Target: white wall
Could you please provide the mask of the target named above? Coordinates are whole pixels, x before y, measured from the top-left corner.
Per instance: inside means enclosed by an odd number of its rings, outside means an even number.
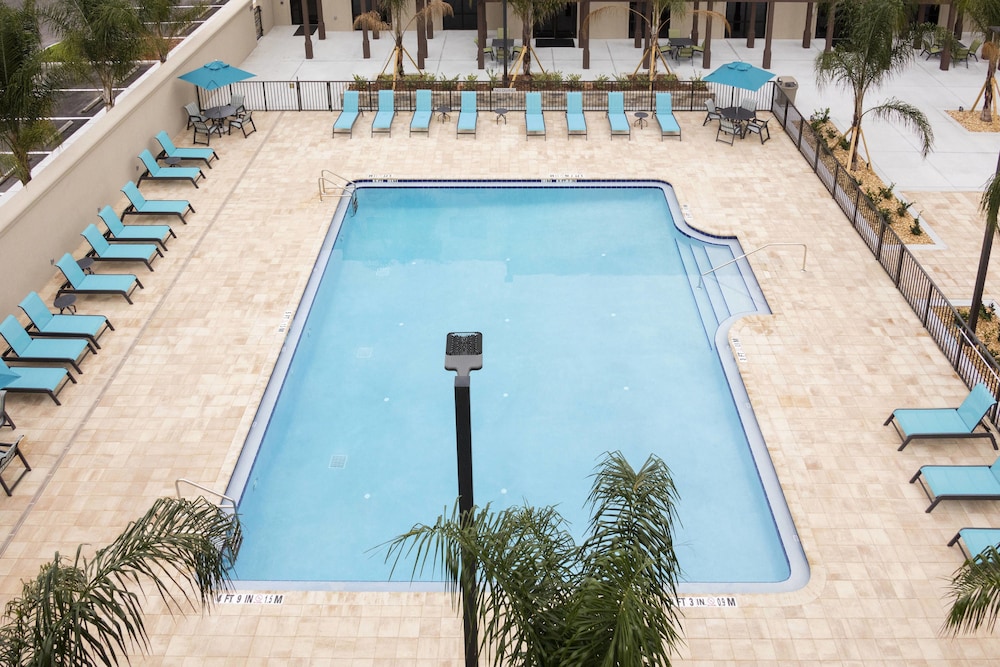
[[[139,177],[137,156],[144,147],[158,153],[159,148],[153,137],[160,129],[174,135],[187,124],[182,106],[196,99],[193,85],[177,80],[177,76],[216,59],[238,64],[255,48],[256,38],[250,0],[231,1],[172,52],[165,63],[156,65],[125,94],[119,97],[114,108],[101,114],[64,144],[24,188],[0,198],[0,318],[18,312],[17,305],[29,290],[41,290],[57,271],[49,262],[76,248],[81,241],[80,232],[91,222],[97,223],[96,211],[103,206],[120,201],[122,185]]]

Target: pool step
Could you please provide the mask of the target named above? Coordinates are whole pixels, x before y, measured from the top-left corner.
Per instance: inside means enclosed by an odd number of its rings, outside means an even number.
[[[711,342],[720,323],[735,314],[743,312],[754,312],[756,307],[739,266],[735,263],[723,266],[735,258],[729,246],[706,246],[700,243],[678,240],[678,247],[704,327]],[[716,267],[722,267],[707,275],[702,279],[700,275]]]

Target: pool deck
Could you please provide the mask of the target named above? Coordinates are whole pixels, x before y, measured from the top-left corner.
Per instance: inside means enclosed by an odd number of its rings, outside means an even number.
[[[797,248],[771,248],[749,259],[774,314],[743,319],[730,330],[747,357],[739,366],[812,570],[806,587],[786,594],[736,595],[738,607],[685,609],[679,665],[924,665],[987,666],[1000,654],[1000,638],[987,633],[954,639],[941,636],[947,578],[961,564],[961,553],[945,544],[963,526],[1000,526],[1000,507],[990,502],[944,502],[930,515],[923,491],[906,481],[922,464],[984,464],[997,458],[985,441],[916,442],[897,453],[899,438],[882,423],[894,407],[956,406],[968,391],[780,128],[764,146],[754,136],[733,146],[715,142],[715,127],[702,125],[703,113],[677,113],[684,140],[661,140],[654,128],[633,131],[632,140],[609,141],[607,122],[599,113],[588,113],[589,140],[566,138],[564,118],[546,113],[547,139],[526,141],[520,113],[498,126],[490,113],[480,113],[478,136],[456,138],[455,121],[433,122],[429,136],[407,136],[408,113],[397,114],[392,136],[369,137],[366,115],[353,138],[330,138],[333,113],[255,112],[258,133],[212,139],[221,156],[200,186],[144,182],[148,198],[190,198],[197,211],[187,226],[171,223],[178,235],[151,274],[140,264],[134,269],[145,285],[131,307],[118,297],[81,297],[80,313],[106,313],[118,329],[103,336],[101,353],[83,361],[84,374],[61,394],[62,407],[40,397],[13,396],[8,403],[33,470],[0,506],[3,531],[0,589],[6,600],[57,551],[71,557],[78,543],[104,545],[157,497],[172,494],[178,477],[224,490],[282,343],[287,313],[294,312],[337,202],[318,198],[317,179],[324,168],[351,178],[544,178],[559,177],[663,179],[672,183],[694,226],[713,234],[735,234],[747,250],[769,243],[808,243],[807,271]],[[461,666],[461,624],[446,594],[278,591],[282,604],[219,604],[209,614],[171,615],[154,594],[145,606],[151,639],[150,656],[132,658],[135,665]],[[971,289],[981,232],[973,184],[949,184],[917,196],[941,245],[917,252],[947,293],[958,301]],[[55,279],[38,290],[48,300],[58,288]],[[1000,293],[993,275],[986,294]],[[443,372],[443,392],[452,382]]]

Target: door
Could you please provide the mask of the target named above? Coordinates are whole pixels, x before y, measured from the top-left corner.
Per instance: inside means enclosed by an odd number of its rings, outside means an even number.
[[[572,2],[563,6],[558,13],[551,17],[544,23],[536,24],[533,33],[535,38],[575,38],[577,34],[578,3]]]
[[[478,26],[477,23],[477,8],[478,0],[446,0],[451,5],[453,12],[453,16],[444,16],[442,20],[443,29],[448,30],[476,30]]]
[[[290,15],[291,19],[291,24],[296,25],[302,25],[303,23],[301,0],[289,0]],[[318,24],[317,0],[307,0],[310,25],[315,26]]]
[[[746,2],[729,2],[726,9],[726,17],[731,25],[731,38],[746,38],[751,34],[749,30],[754,29],[753,35],[756,39],[765,37],[767,8],[767,2],[758,2],[754,3]],[[754,20],[754,25],[750,26],[750,13],[751,3],[756,5]]]

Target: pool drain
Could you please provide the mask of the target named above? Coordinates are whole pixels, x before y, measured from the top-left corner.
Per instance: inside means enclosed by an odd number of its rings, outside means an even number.
[[[339,454],[335,454],[330,458],[329,468],[334,469],[342,469],[346,467],[347,455]]]

